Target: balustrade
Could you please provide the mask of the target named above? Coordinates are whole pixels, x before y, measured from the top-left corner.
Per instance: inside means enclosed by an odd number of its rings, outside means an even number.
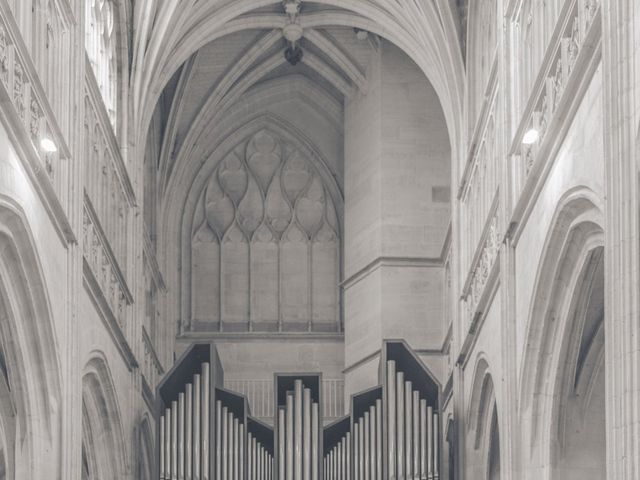
[[[144,378],[151,392],[155,392],[155,388],[164,372],[164,370],[157,356],[153,341],[143,325],[142,330],[143,356],[141,364],[143,378]]]
[[[69,197],[70,153],[66,143],[64,134],[60,128],[57,115],[53,111],[14,19],[4,3],[0,2],[0,83],[4,91],[4,95],[14,107],[16,123],[17,135],[27,143],[31,142],[30,152],[25,152],[28,157],[35,156],[37,164],[32,166],[36,172],[43,171],[47,180],[64,212],[68,217],[69,211]],[[41,140],[46,137],[53,141],[57,148],[57,152],[45,152],[41,146]]]
[[[99,91],[92,74],[88,71],[85,80],[85,93],[84,146],[83,159],[86,163],[85,172],[85,189],[102,226],[103,230],[121,270],[126,275],[128,263],[128,251],[129,228],[131,213],[135,203],[134,193],[121,154]]]
[[[127,306],[132,303],[132,298],[122,272],[119,267],[109,242],[99,222],[95,211],[89,199],[85,197],[83,213],[83,252],[84,258],[118,326],[125,336],[128,330],[126,322],[127,316]]]
[[[565,96],[566,87],[583,75],[585,71],[574,73],[588,39],[599,26],[600,0],[571,0],[564,14],[559,20],[557,27],[558,33],[549,45],[536,82],[533,87],[512,145],[511,152],[515,159],[515,170],[513,196],[516,201],[522,191],[542,148],[546,144],[550,125],[558,116],[558,112],[567,101],[568,97],[575,95],[575,88],[569,88],[570,92]],[[524,133],[536,129],[539,138],[532,144],[523,144]],[[557,135],[558,129],[551,129]],[[584,63],[588,62],[588,58],[583,58]]]
[[[477,140],[473,142],[468,163],[463,176],[463,182],[459,191],[461,219],[462,245],[461,267],[463,272],[468,272],[481,246],[484,233],[497,197],[500,172],[498,161],[499,157],[497,128],[496,130],[497,115],[496,111],[497,87],[495,83],[485,109],[485,113],[474,136]]]

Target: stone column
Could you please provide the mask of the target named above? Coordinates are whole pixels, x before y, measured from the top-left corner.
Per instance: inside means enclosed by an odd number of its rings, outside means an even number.
[[[384,338],[404,338],[416,349],[440,351],[445,333],[442,315],[443,276],[442,255],[449,223],[450,147],[442,110],[435,92],[421,71],[401,50],[384,41],[371,57],[367,73],[368,89],[347,101],[345,116],[345,243],[344,247],[345,279],[344,283],[346,395],[377,384],[379,351]],[[439,358],[431,367],[440,370]],[[428,361],[437,357],[424,357]]]
[[[605,306],[607,426],[607,479],[628,480],[640,478],[640,328],[639,307],[640,227],[637,154],[638,94],[636,67],[640,65],[637,53],[640,43],[636,37],[640,18],[636,0],[606,0],[602,2],[603,24],[603,68],[604,76],[606,192],[605,241],[605,273],[606,291]]]

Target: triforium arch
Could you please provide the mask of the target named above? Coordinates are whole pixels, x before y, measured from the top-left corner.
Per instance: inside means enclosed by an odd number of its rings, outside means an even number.
[[[0,434],[1,463],[6,469],[3,478],[10,480],[22,478],[39,478],[43,474],[41,465],[54,465],[60,431],[61,387],[59,362],[48,297],[41,267],[33,240],[25,215],[14,203],[0,196]]]
[[[124,449],[127,439],[124,434],[120,412],[114,385],[106,359],[100,352],[94,352],[84,368],[82,378],[82,451],[83,473],[88,480],[107,478],[127,478],[128,473],[127,462],[127,457]]]
[[[602,211],[596,198],[590,190],[579,187],[569,191],[560,200],[548,233],[536,279],[526,333],[526,346],[520,378],[519,409],[523,420],[522,441],[523,460],[530,463],[528,471],[537,478],[550,479],[569,478],[602,478],[605,474],[604,334],[604,272]]]
[[[476,362],[471,390],[470,401],[466,418],[468,434],[466,440],[469,446],[468,450],[471,454],[467,460],[467,472],[473,478],[492,480],[500,478],[500,442],[498,408],[493,377],[486,357],[480,353]]]
[[[289,320],[293,328],[306,332],[312,323],[323,331],[338,331],[340,327],[338,282],[341,274],[342,193],[331,169],[321,153],[297,128],[274,115],[262,115],[247,122],[228,135],[216,146],[199,169],[188,174],[191,181],[186,198],[172,199],[173,207],[168,211],[177,218],[168,218],[169,223],[180,221],[181,292],[182,318],[191,320],[184,323],[181,328],[186,331],[211,322],[216,323],[215,330],[225,330],[225,326],[217,321],[237,318],[226,326],[228,331],[243,331],[255,327],[255,331],[283,331],[279,322]],[[257,292],[250,290],[251,275],[276,275],[266,283],[274,288],[280,284],[278,274],[296,266],[291,263],[297,254],[301,263],[309,263],[308,276],[295,279],[301,285],[309,285],[309,304],[299,309],[312,309],[303,315],[292,304],[288,317],[285,291]],[[233,291],[225,292],[230,283],[224,281],[226,253],[235,265],[244,265],[242,272],[235,272],[234,279],[240,276],[246,280]],[[226,311],[222,301],[239,301],[237,295],[244,297],[243,304],[234,303],[240,310]],[[250,313],[253,305],[262,312],[269,311],[272,316],[252,319]],[[262,172],[252,160],[257,156],[265,156],[268,161],[259,163],[270,167]],[[202,271],[208,281],[193,276],[202,268],[215,270]],[[208,312],[217,318],[198,318],[198,312]],[[255,320],[253,327],[246,324],[249,319]],[[219,286],[219,295],[215,297],[215,285]],[[202,299],[209,303],[199,309]],[[211,290],[199,292],[197,286]],[[280,277],[297,278],[293,274]]]

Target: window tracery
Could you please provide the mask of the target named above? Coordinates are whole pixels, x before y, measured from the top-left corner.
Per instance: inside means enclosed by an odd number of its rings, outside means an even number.
[[[103,98],[104,104],[115,131],[117,110],[118,68],[118,61],[117,57],[118,47],[116,6],[112,0],[86,0],[85,21],[85,48],[97,83]]]
[[[200,199],[193,224],[191,251],[192,263],[192,320],[198,328],[212,329],[212,324],[225,331],[339,331],[338,294],[340,242],[338,221],[333,199],[321,176],[301,149],[263,130],[231,152],[221,161],[211,177]]]

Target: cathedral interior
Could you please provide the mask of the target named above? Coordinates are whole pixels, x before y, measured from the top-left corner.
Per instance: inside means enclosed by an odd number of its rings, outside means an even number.
[[[640,480],[640,9],[636,0],[0,0],[0,480]]]

